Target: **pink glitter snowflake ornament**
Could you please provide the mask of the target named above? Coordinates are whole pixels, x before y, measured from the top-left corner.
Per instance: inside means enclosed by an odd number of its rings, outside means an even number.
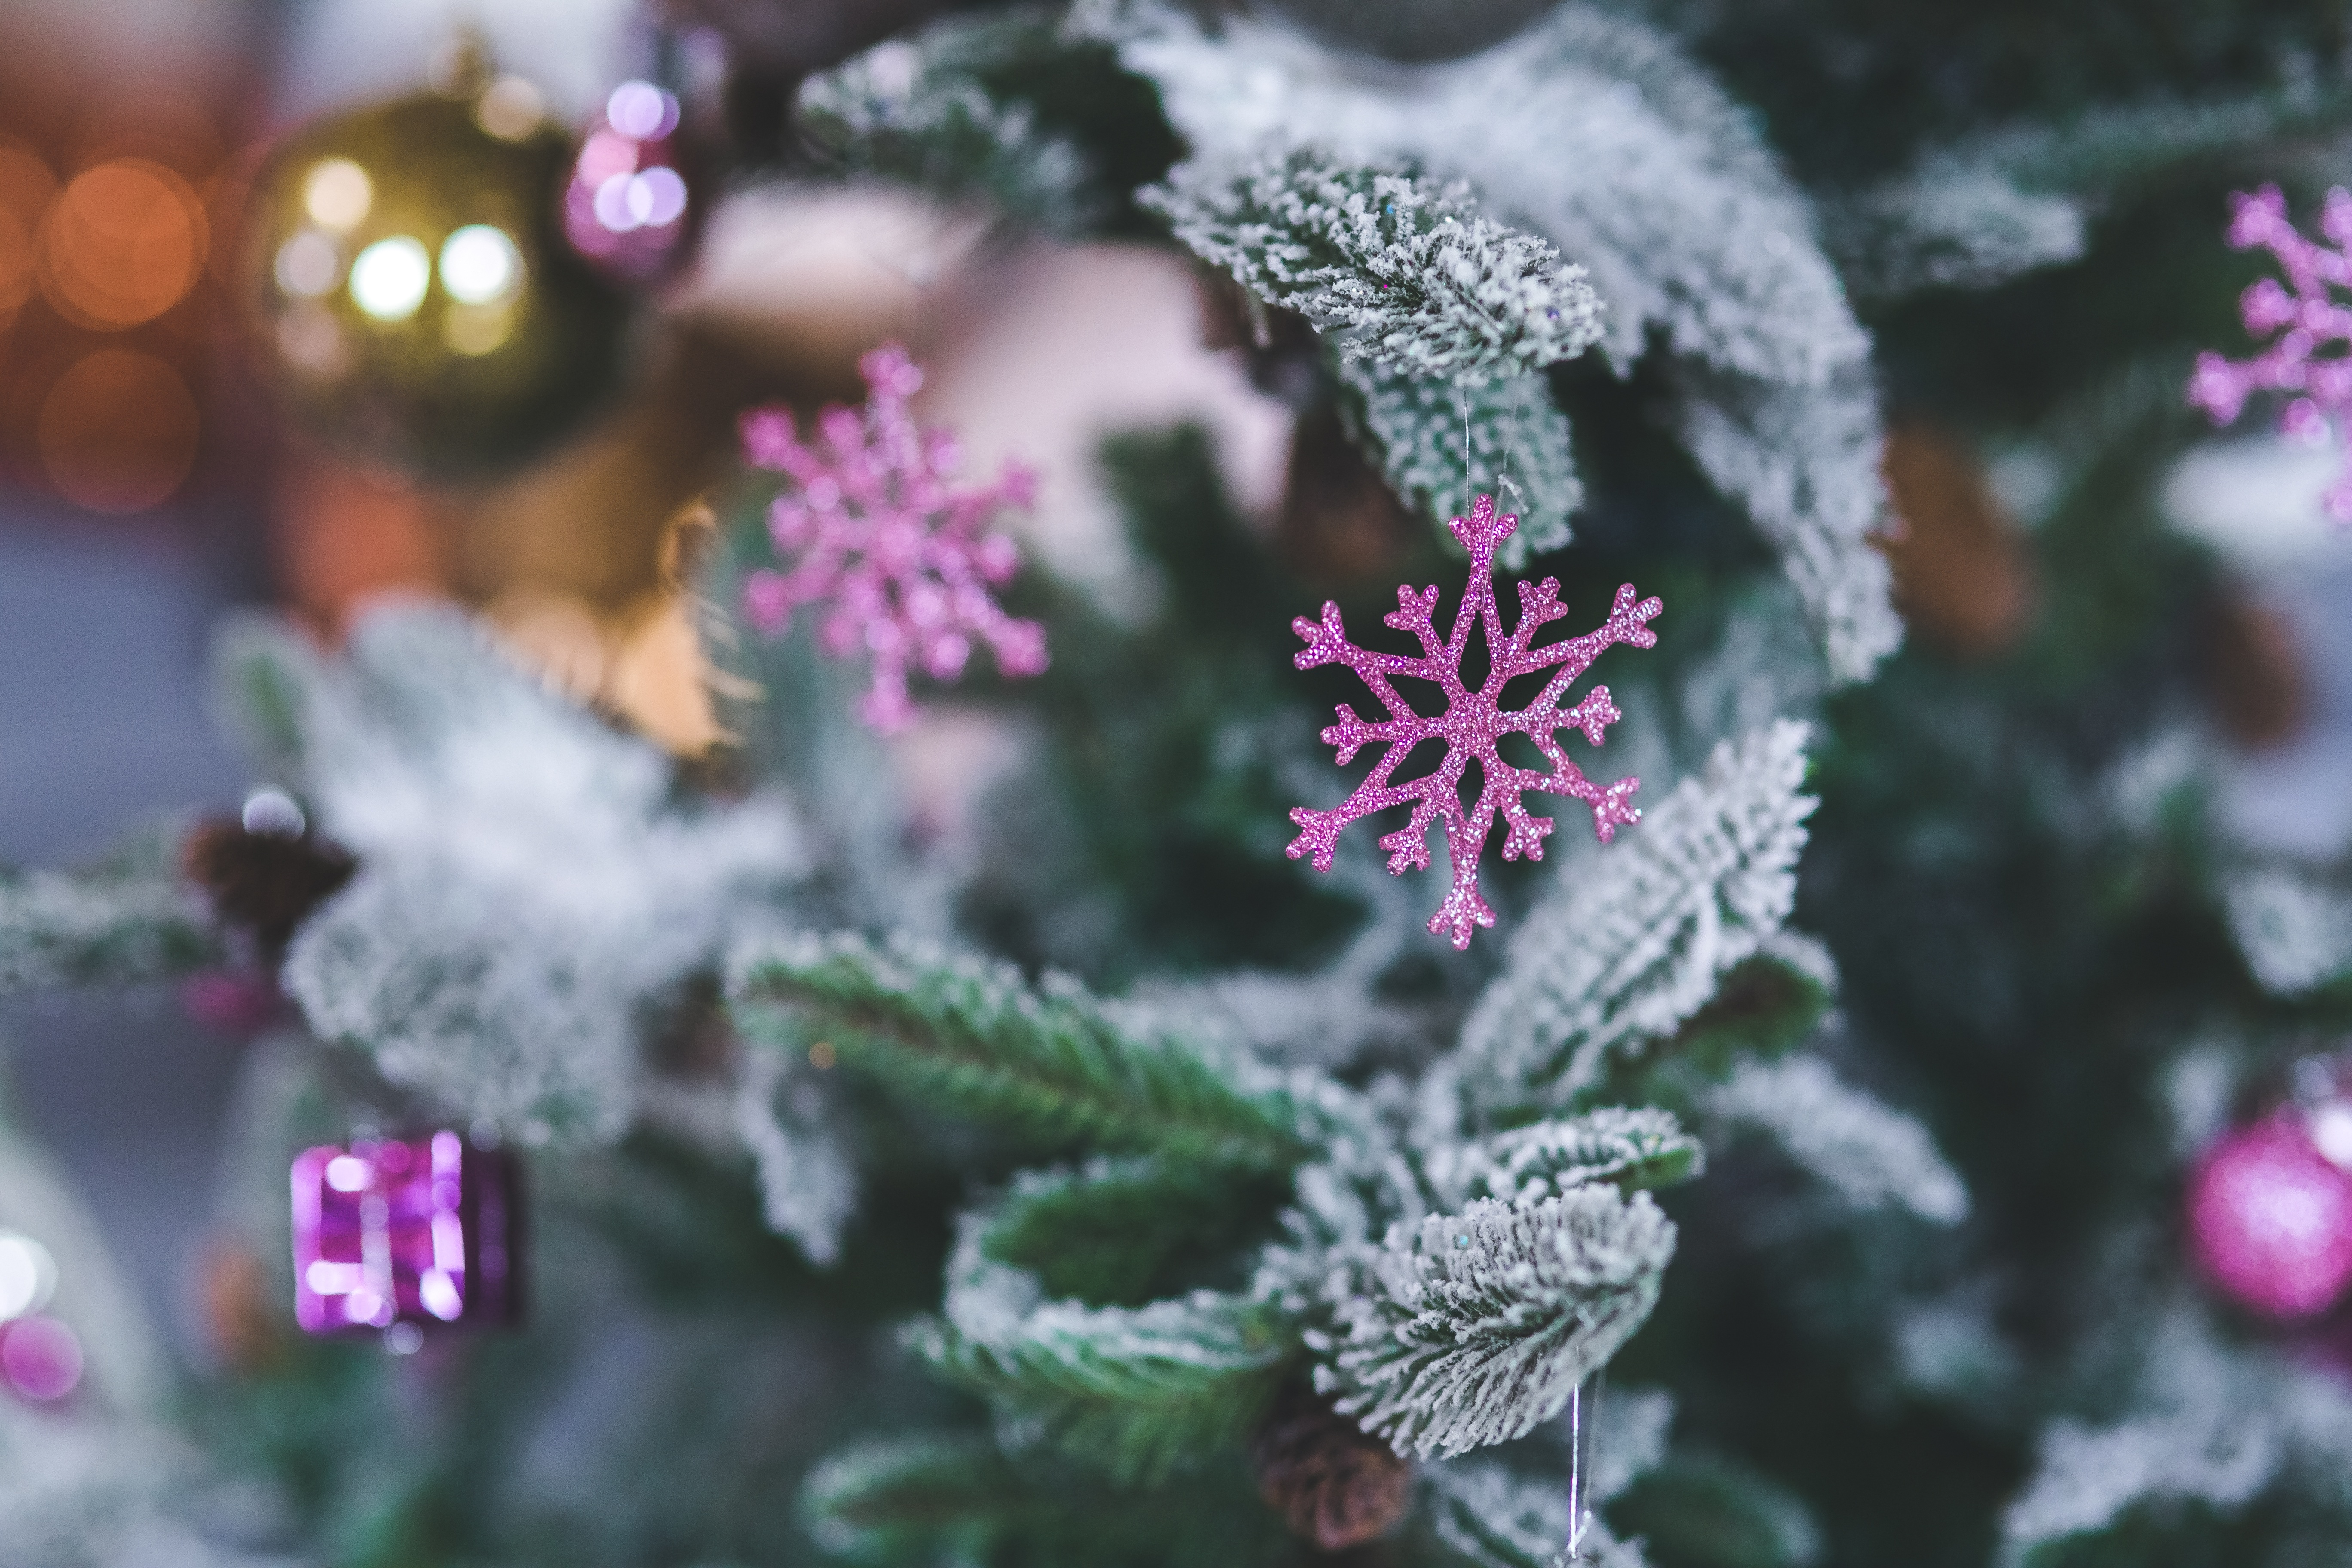
[[[986,643],[1003,675],[1034,676],[1048,666],[1045,633],[1038,624],[1007,616],[990,591],[1012,578],[1020,564],[1017,546],[988,524],[1003,510],[1030,504],[1034,483],[1024,470],[1010,467],[991,484],[960,488],[951,482],[959,456],[951,436],[917,426],[908,405],[924,376],[901,347],[887,344],[860,360],[870,395],[863,408],[828,407],[819,416],[815,441],[803,445],[789,410],[771,407],[745,416],[740,431],[748,461],[788,475],[793,482],[769,510],[769,532],[788,570],[760,569],[745,583],[746,613],[758,630],[781,636],[800,605],[827,605],[816,633],[820,647],[834,658],[870,655],[874,679],[857,707],[862,721],[883,734],[903,730],[915,716],[907,684],[912,668],[944,682],[961,676],[976,640]]]
[[[2251,361],[2232,361],[2210,352],[2200,354],[2188,390],[2189,401],[2221,425],[2234,423],[2252,392],[2269,390],[2295,393],[2282,416],[2281,427],[2290,437],[2317,444],[2342,426],[2352,404],[2352,309],[2337,300],[2331,289],[2352,287],[2352,194],[2339,187],[2327,193],[2320,225],[2335,249],[2306,238],[2288,221],[2284,198],[2274,185],[2252,195],[2235,195],[2228,240],[2234,248],[2267,247],[2286,273],[2287,286],[2267,277],[2249,288],[2241,299],[2242,319],[2250,335],[2278,334]],[[2352,467],[2348,467],[2324,496],[2324,508],[2340,523],[2352,521]]]
[[[1572,709],[1558,706],[1568,687],[1612,644],[1653,647],[1657,637],[1645,625],[1663,609],[1658,597],[1639,601],[1631,584],[1620,588],[1605,624],[1586,635],[1539,647],[1532,645],[1541,627],[1566,616],[1556,578],[1517,584],[1521,610],[1516,629],[1505,636],[1494,584],[1494,553],[1517,527],[1515,514],[1496,515],[1492,496],[1479,496],[1468,519],[1454,518],[1448,526],[1473,556],[1470,578],[1449,635],[1441,642],[1433,625],[1439,590],[1399,588],[1399,606],[1383,623],[1420,638],[1421,656],[1391,655],[1357,647],[1347,640],[1338,606],[1327,601],[1319,623],[1299,617],[1293,627],[1309,645],[1293,659],[1301,670],[1338,662],[1352,669],[1389,710],[1389,719],[1367,722],[1344,703],[1322,737],[1344,766],[1365,744],[1384,743],[1389,748],[1346,801],[1333,810],[1293,809],[1300,832],[1286,852],[1294,860],[1311,852],[1317,870],[1329,870],[1339,835],[1351,822],[1397,805],[1413,805],[1406,826],[1381,838],[1392,874],[1430,867],[1429,829],[1444,822],[1453,885],[1427,928],[1466,950],[1475,930],[1496,922],[1476,885],[1480,858],[1497,814],[1507,823],[1504,858],[1539,859],[1553,819],[1529,816],[1521,796],[1528,789],[1572,797],[1591,805],[1597,836],[1603,843],[1640,816],[1628,803],[1640,783],[1632,776],[1604,787],[1591,783],[1566,755],[1559,731],[1578,731],[1597,746],[1619,714],[1605,686],[1596,686]],[[1397,693],[1391,680],[1398,676],[1438,685],[1448,704],[1440,715],[1423,715]],[[1441,740],[1445,754],[1434,771],[1400,784],[1389,782],[1399,764],[1424,741]],[[1513,766],[1498,755],[1504,735],[1526,734],[1550,764],[1549,773]],[[1463,667],[1473,626],[1481,627],[1490,668],[1475,690],[1465,684]],[[1524,709],[1506,710],[1502,700],[1508,682],[1558,668]],[[1460,789],[1474,761],[1481,772],[1475,805],[1465,810]]]

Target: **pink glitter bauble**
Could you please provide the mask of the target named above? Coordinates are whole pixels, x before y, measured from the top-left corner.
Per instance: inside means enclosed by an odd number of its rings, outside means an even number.
[[[64,1399],[79,1384],[85,1362],[79,1340],[68,1326],[53,1319],[35,1315],[0,1326],[0,1377],[16,1394],[32,1403],[46,1404]]]
[[[2200,1267],[2225,1292],[2250,1308],[2279,1319],[2308,1318],[2333,1306],[2352,1284],[2352,1177],[2319,1153],[2298,1120],[2276,1117],[2230,1133],[2208,1151],[2190,1177],[2187,1208],[2192,1246]]]

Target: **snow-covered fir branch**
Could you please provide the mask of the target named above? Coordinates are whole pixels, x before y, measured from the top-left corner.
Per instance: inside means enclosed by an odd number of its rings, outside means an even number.
[[[1792,1160],[1858,1209],[1898,1205],[1937,1224],[1957,1224],[1971,1208],[1966,1188],[1917,1120],[1843,1082],[1820,1057],[1799,1056],[1774,1061],[1746,1060],[1706,1098],[1708,1111],[1725,1121],[1755,1129],[1772,1138]]]
[[[1360,447],[1378,462],[1395,493],[1439,527],[1439,538],[1457,552],[1461,545],[1442,524],[1450,516],[1467,515],[1475,491],[1494,493],[1501,509],[1519,517],[1519,526],[1496,554],[1500,568],[1520,571],[1533,556],[1567,546],[1572,537],[1572,518],[1584,503],[1584,489],[1575,466],[1570,428],[1543,376],[1526,374],[1467,387],[1343,356],[1337,367],[1341,417]]]
[[[2352,889],[2313,870],[2289,865],[2248,867],[2231,875],[2223,883],[2224,908],[2248,967],[2265,988],[2283,995],[2298,996],[2352,974]]]
[[[855,1209],[858,1193],[857,1171],[840,1130],[841,1109],[797,1060],[771,1053],[750,1053],[743,1066],[735,1103],[737,1131],[754,1160],[764,1217],[771,1229],[792,1239],[811,1261],[824,1267],[838,1259],[842,1233]]]
[[[1059,1135],[1080,1132],[1113,1147],[1150,1150],[1207,1163],[1283,1169],[1304,1156],[1296,1103],[1273,1078],[1197,1041],[1109,1007],[1066,976],[1048,975],[1034,987],[1012,966],[981,961],[908,937],[880,945],[845,934],[761,937],[742,944],[730,960],[730,999],[737,1020],[751,1037],[797,1054],[820,1041],[892,1084],[955,1110]]]
[[[905,1336],[909,1348],[952,1378],[1033,1420],[1069,1452],[1125,1479],[1151,1479],[1199,1451],[1238,1437],[1268,1398],[1292,1345],[1265,1308],[1249,1299],[1202,1291],[1130,1310],[1047,1299],[1035,1275],[990,1259],[984,1246],[986,1215],[965,1215],[949,1268],[942,1319],[916,1323]]]
[[[1343,359],[1367,359],[1406,374],[1475,384],[1529,372],[1580,353],[1601,336],[1601,303],[1577,266],[1561,264],[1557,248],[1539,237],[1510,229],[1478,214],[1465,187],[1345,163],[1315,150],[1287,150],[1233,163],[1200,161],[1178,166],[1166,184],[1139,198],[1167,218],[1176,237],[1209,264],[1225,269],[1257,299],[1302,314],[1320,331],[1338,332]]]
[[[796,103],[801,128],[828,167],[841,175],[903,181],[946,198],[985,198],[1016,217],[1055,233],[1077,233],[1100,217],[1105,205],[1087,153],[1070,139],[1041,125],[1033,105],[992,92],[983,76],[1054,52],[1058,47],[1052,23],[1032,15],[943,17],[908,37],[891,39],[802,83]]]
[[[1667,38],[1638,21],[1586,5],[1562,5],[1511,39],[1467,58],[1407,68],[1332,49],[1279,23],[1231,17],[1212,32],[1159,0],[1095,6],[1093,26],[1116,41],[1127,66],[1151,79],[1204,169],[1286,154],[1303,124],[1335,158],[1372,167],[1409,165],[1476,188],[1484,212],[1541,234],[1582,265],[1607,307],[1605,349],[1622,370],[1661,343],[1680,369],[1679,428],[1712,480],[1753,516],[1802,592],[1837,679],[1861,679],[1901,640],[1885,568],[1866,542],[1884,515],[1878,413],[1867,374],[1868,341],[1819,241],[1811,205],[1759,139],[1753,121]]]
[[[1540,1483],[1517,1475],[1497,1463],[1487,1461],[1432,1466],[1425,1472],[1424,1494],[1434,1535],[1448,1550],[1476,1568],[1647,1568],[1648,1560],[1639,1542],[1620,1541],[1599,1517],[1588,1517],[1578,1541],[1580,1555],[1571,1564],[1564,1548],[1571,1534],[1567,1493],[1556,1479]]]
[[[716,964],[731,925],[770,908],[802,864],[794,822],[772,797],[697,811],[673,804],[668,761],[543,688],[493,647],[481,629],[453,610],[383,609],[359,624],[341,659],[322,661],[290,630],[275,636],[276,688],[293,694],[306,785],[324,830],[359,854],[362,869],[345,891],[306,922],[287,957],[285,982],[318,1034],[369,1051],[387,1078],[464,1115],[506,1121],[525,1136],[616,1137],[631,1118],[641,1026],[690,973]],[[246,631],[246,661],[261,657],[262,635]]]
[[[1497,976],[1465,1025],[1455,1081],[1472,1106],[1568,1105],[1599,1081],[1609,1054],[1648,1037],[1668,1034],[1709,1001],[1725,973],[1759,952],[1787,919],[1795,900],[1794,870],[1815,800],[1802,793],[1807,731],[1801,724],[1780,720],[1765,729],[1718,745],[1701,776],[1685,779],[1621,845],[1552,892],[1525,921]]]
[[[1417,1226],[1392,1227],[1385,1242],[1352,1274],[1334,1278],[1328,1303],[1336,1327],[1307,1341],[1319,1353],[1317,1386],[1339,1395],[1338,1405],[1402,1452],[1446,1456],[1525,1435],[1559,1412],[1572,1391],[1622,1345],[1648,1316],[1674,1249],[1675,1229],[1645,1192],[1625,1198],[1614,1186],[1591,1184],[1520,1209],[1482,1198],[1457,1214],[1427,1215]]]
[[[1824,243],[1855,293],[1885,299],[1929,288],[1978,289],[1998,284],[2028,271],[2076,259],[2085,245],[2085,216],[2081,202],[2065,195],[2025,189],[2004,171],[1985,163],[1948,156],[1930,160],[1901,177],[1824,203]]]
[[[159,855],[142,866],[125,865],[82,876],[47,871],[0,875],[0,994],[59,986],[130,984],[183,974],[219,957],[220,935],[202,900]]]
[[[1705,1169],[1704,1148],[1668,1111],[1654,1107],[1606,1107],[1567,1121],[1547,1121],[1477,1141],[1433,1149],[1423,1157],[1427,1176],[1441,1200],[1451,1206],[1481,1196],[1523,1208],[1592,1182],[1610,1183],[1626,1191],[1673,1184],[1694,1178]]]

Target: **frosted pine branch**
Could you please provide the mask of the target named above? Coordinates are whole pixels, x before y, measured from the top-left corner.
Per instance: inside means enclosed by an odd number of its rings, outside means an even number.
[[[1561,264],[1552,244],[1477,216],[1464,188],[1343,163],[1320,153],[1301,151],[1241,162],[1185,163],[1141,200],[1167,217],[1177,238],[1204,260],[1225,270],[1260,300],[1304,314],[1318,330],[1342,332],[1343,357],[1372,360],[1407,374],[1475,384],[1571,358],[1600,337],[1601,303],[1577,266]]]
[[[1885,299],[1928,288],[1986,289],[2032,269],[2074,260],[2084,249],[2085,221],[2082,204],[2070,197],[2026,189],[1991,163],[1945,154],[1899,178],[1826,204],[1824,216],[1825,240],[1855,292]]]
[[[1598,1082],[1609,1056],[1643,1039],[1670,1033],[1710,1000],[1726,972],[1759,951],[1788,917],[1795,897],[1794,869],[1815,800],[1803,794],[1805,726],[1780,720],[1767,728],[1717,746],[1702,776],[1684,780],[1624,845],[1545,899],[1515,938],[1504,972],[1483,996],[1465,1028],[1460,1083],[1484,1105],[1565,1106]]]
[[[959,1110],[1056,1134],[1081,1133],[1112,1147],[1151,1150],[1206,1162],[1284,1169],[1305,1156],[1289,1097],[1276,1088],[1244,1090],[1231,1081],[1235,1066],[1170,1034],[1138,1034],[1072,981],[1052,977],[1034,988],[1009,966],[982,963],[906,939],[878,948],[853,935],[789,937],[761,942],[740,953],[733,965],[730,997],[739,1024],[753,1037],[797,1050],[824,1038],[850,1064],[866,1068],[896,1086]]]
[[[824,159],[840,174],[900,180],[947,198],[983,197],[1013,216],[1055,232],[1078,232],[1100,216],[1105,205],[1087,153],[1068,138],[1043,128],[1030,103],[1001,98],[982,79],[988,70],[1023,63],[1058,47],[1053,27],[1032,16],[945,17],[908,37],[887,42],[803,82],[796,100],[801,127]]]
[[[1654,1107],[1609,1107],[1570,1120],[1544,1121],[1474,1142],[1444,1146],[1426,1156],[1430,1180],[1445,1202],[1455,1203],[1484,1196],[1523,1208],[1592,1182],[1610,1183],[1625,1191],[1672,1184],[1696,1177],[1705,1167],[1704,1147],[1669,1112]]]
[[[1890,567],[1871,541],[1887,513],[1879,462],[1884,441],[1874,384],[1859,370],[1814,384],[1787,384],[1688,368],[1680,376],[1678,422],[1685,444],[1716,487],[1745,507],[1758,530],[1780,554],[1836,681],[1865,680],[1903,639],[1903,626],[1892,605]]]
[[[1570,1535],[1566,1489],[1555,1479],[1540,1483],[1527,1479],[1494,1462],[1435,1465],[1425,1470],[1425,1500],[1433,1530],[1440,1542],[1464,1563],[1478,1568],[1647,1568],[1647,1560],[1639,1542],[1619,1542],[1598,1517],[1590,1517],[1579,1545],[1583,1555],[1573,1565],[1567,1561],[1563,1544]]]
[[[813,1263],[826,1267],[838,1259],[842,1232],[856,1206],[858,1192],[857,1172],[836,1127],[840,1110],[809,1074],[769,1053],[750,1053],[735,1104],[737,1131],[755,1162],[763,1215],[771,1229],[792,1239]]]
[[[1433,523],[1462,511],[1479,490],[1496,494],[1500,507],[1519,516],[1519,526],[1496,553],[1499,568],[1520,571],[1533,556],[1561,548],[1572,540],[1571,518],[1584,504],[1584,489],[1576,469],[1569,419],[1557,407],[1546,377],[1528,374],[1467,387],[1388,368],[1366,360],[1341,359],[1339,409],[1352,437],[1378,462],[1395,493]],[[1443,527],[1440,535],[1459,549]]]
[[[219,935],[201,897],[162,867],[144,871],[129,868],[82,876],[43,871],[0,875],[0,994],[61,986],[131,984],[184,974],[219,957]]]
[[[2352,974],[2352,892],[2311,872],[2284,866],[2243,869],[2227,878],[2222,897],[2230,923],[2249,968],[2266,989],[2282,995],[2296,997]]]
[[[386,1076],[457,1114],[508,1121],[525,1133],[613,1139],[634,1114],[639,1025],[691,975],[717,963],[728,927],[775,897],[798,870],[799,847],[793,820],[772,797],[698,812],[674,804],[668,760],[549,691],[499,651],[478,625],[450,610],[380,610],[359,624],[341,659],[320,662],[291,630],[277,633],[275,651],[248,628],[239,664],[285,695],[323,828],[360,855],[359,877],[304,925],[287,957],[285,983],[318,1034],[370,1050]]]
[[[1403,1452],[1444,1456],[1523,1436],[1562,1409],[1570,1392],[1614,1353],[1649,1315],[1674,1249],[1675,1228],[1645,1193],[1626,1199],[1612,1186],[1595,1184],[1521,1209],[1482,1198],[1459,1214],[1429,1216],[1412,1228],[1396,1227],[1352,1280],[1336,1284],[1330,1302],[1338,1329],[1308,1340],[1321,1354],[1317,1386],[1339,1394],[1339,1407]]]
[[[1748,1061],[1707,1097],[1707,1108],[1717,1116],[1758,1129],[1773,1138],[1799,1165],[1814,1174],[1858,1209],[1897,1205],[1936,1224],[1955,1225],[1970,1212],[1968,1191],[1918,1121],[1841,1081],[1825,1061],[1814,1057],[1797,1057],[1775,1062]]]
[[[982,1245],[985,1216],[968,1215],[950,1269],[943,1320],[917,1323],[906,1334],[908,1347],[949,1376],[1015,1413],[1035,1419],[1068,1451],[1129,1479],[1156,1478],[1192,1453],[1239,1438],[1270,1395],[1294,1345],[1268,1309],[1247,1299],[1202,1291],[1135,1309],[1090,1307],[1075,1301],[1045,1300],[1035,1276],[988,1260]]]

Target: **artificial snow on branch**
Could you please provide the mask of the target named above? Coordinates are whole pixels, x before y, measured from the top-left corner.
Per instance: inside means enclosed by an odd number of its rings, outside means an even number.
[[[2283,996],[2301,996],[2352,973],[2352,892],[2315,872],[2288,865],[2242,869],[2224,879],[2222,894],[2229,922],[2250,970],[2265,988]]]
[[[1519,517],[1519,526],[1496,553],[1502,570],[1520,571],[1533,556],[1565,547],[1572,537],[1571,519],[1584,503],[1584,489],[1576,469],[1570,423],[1557,406],[1545,376],[1526,374],[1467,387],[1343,356],[1337,365],[1339,413],[1355,440],[1381,467],[1391,489],[1423,516],[1436,522],[1468,509],[1476,491],[1495,492],[1501,506]],[[1440,536],[1459,548],[1442,527]]]
[[[1178,166],[1166,184],[1139,198],[1167,218],[1178,240],[1264,301],[1302,314],[1319,330],[1341,333],[1342,359],[1370,360],[1406,374],[1475,384],[1536,370],[1579,353],[1601,336],[1601,303],[1577,265],[1563,265],[1551,243],[1479,216],[1462,185],[1440,185],[1415,175],[1350,164],[1315,150],[1260,153],[1235,163],[1204,160]]]
[[[1563,1547],[1571,1535],[1567,1490],[1555,1480],[1538,1484],[1492,1462],[1431,1466],[1425,1472],[1425,1499],[1436,1540],[1463,1562],[1477,1568],[1648,1568],[1640,1542],[1619,1541],[1600,1518],[1588,1516],[1578,1542],[1581,1555],[1570,1561]]]
[[[904,181],[949,198],[984,197],[1014,216],[1057,233],[1078,233],[1101,216],[1104,204],[1088,155],[1069,138],[1043,127],[1032,104],[992,92],[986,77],[1054,53],[1060,47],[1052,23],[1030,15],[943,17],[908,37],[892,39],[801,83],[796,102],[801,129],[828,165],[842,175]]]
[[[668,760],[551,692],[499,652],[478,626],[452,610],[381,610],[359,623],[341,660],[320,661],[290,629],[278,633],[273,689],[294,693],[300,751],[321,827],[359,854],[362,868],[346,890],[305,922],[286,960],[285,983],[319,1035],[368,1050],[386,1077],[466,1117],[507,1121],[526,1136],[618,1137],[633,1113],[639,1028],[692,973],[717,963],[729,928],[778,898],[802,863],[795,826],[772,797],[694,812],[673,803]],[[247,632],[243,664],[262,657],[257,634]]]
[[[907,1345],[947,1375],[1040,1425],[1060,1447],[1126,1480],[1156,1479],[1192,1454],[1237,1439],[1271,1395],[1294,1346],[1270,1309],[1247,1298],[1202,1291],[1129,1310],[1046,1300],[1036,1276],[991,1260],[984,1248],[985,1215],[966,1215],[956,1253],[950,1264],[942,1319],[919,1322],[907,1332]]]
[[[1979,289],[1993,286],[2029,270],[2074,260],[2086,244],[2084,204],[2069,196],[2026,189],[1996,165],[1948,155],[1934,158],[1902,177],[1824,203],[1824,240],[1849,285],[1859,294],[1885,299],[1931,288]]]
[[[1705,1168],[1704,1148],[1668,1111],[1654,1107],[1606,1107],[1568,1121],[1547,1121],[1474,1142],[1442,1146],[1424,1156],[1429,1180],[1445,1203],[1456,1205],[1474,1197],[1487,1197],[1523,1208],[1592,1182],[1610,1183],[1627,1192],[1667,1185],[1696,1178]]]
[[[1328,1292],[1335,1331],[1310,1334],[1307,1343],[1318,1352],[1318,1387],[1339,1394],[1338,1406],[1402,1452],[1445,1457],[1523,1436],[1560,1411],[1571,1392],[1616,1352],[1647,1317],[1674,1250],[1675,1230],[1646,1192],[1626,1197],[1612,1185],[1592,1184],[1522,1208],[1480,1198],[1457,1214],[1430,1215],[1412,1227],[1397,1226],[1359,1269],[1335,1277]]]
[[[0,874],[0,994],[49,987],[131,984],[186,973],[220,956],[220,936],[201,897],[183,882],[163,855],[158,853],[83,876],[44,871]]]
[[[1536,908],[1514,939],[1503,973],[1489,986],[1465,1027],[1459,1067],[1451,1077],[1475,1109],[1569,1105],[1599,1081],[1609,1056],[1643,1039],[1670,1033],[1710,1000],[1725,973],[1759,952],[1780,929],[1794,904],[1796,867],[1815,799],[1802,793],[1806,726],[1785,719],[1716,749],[1701,776],[1685,779],[1626,844],[1562,885]]]
[[[1622,370],[1660,342],[1684,371],[1683,436],[1717,485],[1750,510],[1804,595],[1838,679],[1863,679],[1901,638],[1885,571],[1864,542],[1883,515],[1877,413],[1867,374],[1868,342],[1817,238],[1809,205],[1759,139],[1753,121],[1664,37],[1636,21],[1584,5],[1562,5],[1515,37],[1468,58],[1408,68],[1329,48],[1281,24],[1225,17],[1213,34],[1159,0],[1095,6],[1092,25],[1118,43],[1125,64],[1157,82],[1171,119],[1209,168],[1287,154],[1303,125],[1335,159],[1369,166],[1411,166],[1474,185],[1485,211],[1542,234],[1585,267],[1608,310],[1606,349]]]
[[[812,1262],[824,1267],[837,1260],[842,1233],[855,1209],[858,1189],[856,1170],[838,1128],[839,1109],[799,1065],[774,1053],[755,1052],[746,1055],[735,1103],[737,1131],[755,1162],[763,1215],[771,1229],[792,1239]]]
[[[867,1068],[892,1085],[963,1111],[1056,1134],[1082,1134],[1111,1147],[1150,1151],[1209,1163],[1285,1170],[1305,1155],[1290,1097],[1277,1089],[1235,1087],[1238,1067],[1167,1032],[1138,1032],[1072,981],[1053,975],[1033,987],[1009,966],[976,961],[905,938],[880,948],[851,934],[789,936],[752,942],[731,964],[730,997],[738,1021],[751,1037],[798,1051],[821,1039],[831,1044],[845,1063]]]
[[[1706,1098],[1708,1110],[1726,1121],[1757,1129],[1773,1138],[1790,1157],[1858,1209],[1898,1205],[1935,1224],[1956,1225],[1971,1209],[1966,1186],[1937,1151],[1930,1134],[1916,1119],[1842,1081],[1824,1060],[1801,1055],[1778,1061],[1745,1061]]]

